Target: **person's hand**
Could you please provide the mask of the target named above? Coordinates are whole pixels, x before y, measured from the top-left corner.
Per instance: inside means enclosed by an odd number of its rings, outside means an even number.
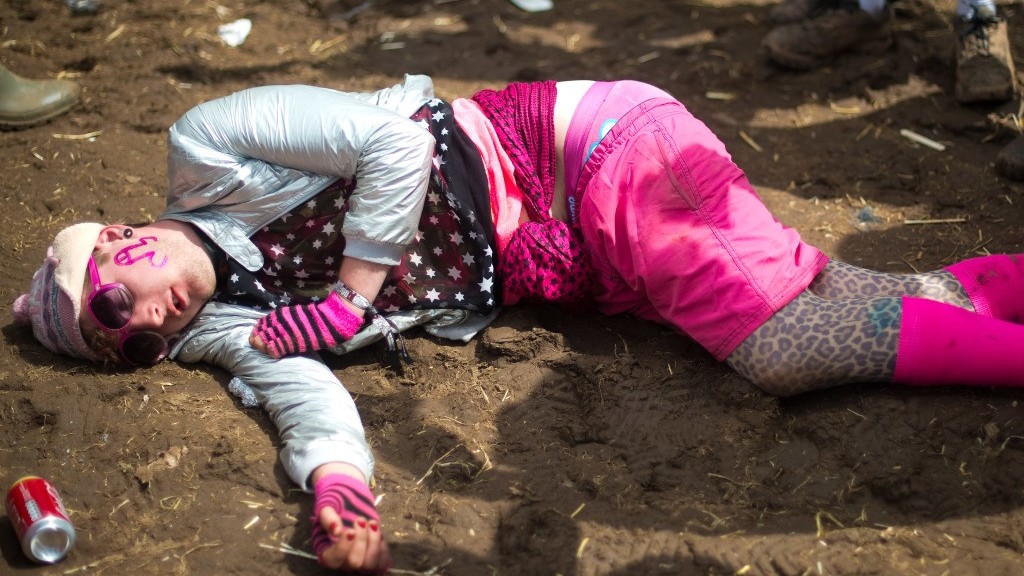
[[[346,473],[334,465],[334,472],[322,473],[329,468],[318,469],[314,490],[315,500],[314,506],[312,544],[320,563],[326,567],[350,572],[379,574],[387,572],[391,566],[391,556],[379,526],[379,514],[376,509],[374,496],[362,478]]]
[[[353,572],[384,574],[391,568],[391,557],[388,547],[377,520],[358,517],[352,527],[344,526],[341,518],[333,507],[327,506],[320,511],[319,523],[321,527],[329,536],[331,544],[323,549],[319,554],[320,563],[325,567]]]
[[[319,302],[281,307],[270,312],[259,320],[250,335],[250,345],[273,358],[280,358],[287,355],[330,349],[352,338],[364,323],[363,311],[339,296],[338,292],[331,292],[327,298]]]

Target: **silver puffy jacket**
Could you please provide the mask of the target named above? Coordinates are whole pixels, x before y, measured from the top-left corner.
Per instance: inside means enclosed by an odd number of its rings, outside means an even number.
[[[355,178],[356,184],[342,228],[346,242],[345,255],[385,264],[396,264],[416,231],[429,177],[434,140],[427,130],[407,118],[434,96],[430,77],[409,75],[404,83],[373,93],[357,94],[307,86],[273,86],[254,88],[199,105],[176,122],[169,131],[169,192],[167,208],[161,218],[188,222],[205,231],[227,254],[252,271],[263,266],[262,256],[249,239],[250,234],[314,196],[338,177]],[[309,473],[325,462],[345,462],[360,468],[369,479],[374,463],[355,404],[334,374],[314,355],[272,359],[248,346],[248,336],[263,312],[211,301],[182,333],[170,355],[179,361],[211,363],[232,373],[232,390],[240,389],[261,405],[273,419],[282,439],[281,459],[292,480],[309,491]],[[391,318],[402,328],[425,323],[433,334],[466,340],[490,320],[460,311],[434,311],[403,312]],[[372,329],[366,329],[334,352],[357,348],[380,338]]]

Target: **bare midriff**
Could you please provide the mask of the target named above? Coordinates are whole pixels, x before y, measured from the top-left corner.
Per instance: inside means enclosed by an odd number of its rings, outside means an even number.
[[[565,172],[564,152],[567,133],[574,114],[579,104],[589,88],[593,85],[594,81],[566,81],[557,83],[556,87],[557,91],[556,101],[554,109],[554,122],[557,162],[556,174],[552,204],[550,210],[551,217],[568,222],[568,211],[566,203]],[[527,212],[524,210],[524,219]]]

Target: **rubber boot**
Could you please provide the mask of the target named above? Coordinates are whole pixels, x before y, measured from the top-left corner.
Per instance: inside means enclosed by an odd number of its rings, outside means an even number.
[[[962,103],[1005,101],[1010,100],[1015,92],[1015,72],[1008,38],[1006,22],[995,14],[978,13],[970,20],[958,19],[955,25],[958,38],[957,48],[955,94],[957,100]]]
[[[34,80],[23,78],[0,66],[0,128],[23,128],[47,121],[67,111],[78,102],[80,90],[78,83],[65,80]]]

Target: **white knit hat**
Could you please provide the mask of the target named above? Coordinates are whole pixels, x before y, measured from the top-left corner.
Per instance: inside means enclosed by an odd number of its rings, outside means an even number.
[[[89,260],[104,225],[96,223],[80,223],[64,229],[55,238],[42,265],[34,274],[28,293],[18,297],[13,306],[13,313],[16,323],[31,324],[34,336],[47,348],[56,353],[91,360],[99,360],[100,356],[91,350],[82,335],[79,323],[83,290]]]

